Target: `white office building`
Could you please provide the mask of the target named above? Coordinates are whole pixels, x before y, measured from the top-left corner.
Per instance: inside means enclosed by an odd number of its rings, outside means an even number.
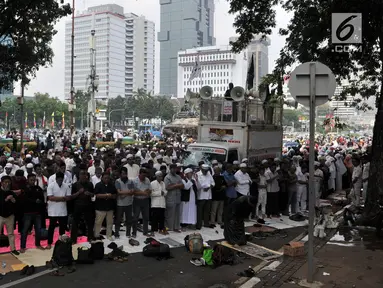
[[[141,88],[151,92],[154,88],[154,67],[155,43],[154,36],[155,30],[154,23],[132,13],[124,14],[123,7],[113,4],[108,4],[88,8],[88,10],[77,14],[75,18],[74,73],[74,90],[87,90],[89,85],[88,75],[90,74],[90,49],[89,45],[90,33],[94,24],[96,39],[96,73],[99,77],[99,87],[94,98],[104,100],[120,96],[131,96],[134,91]],[[66,24],[65,57],[65,92],[66,98],[70,98],[71,58],[71,42],[72,22],[68,20]]]
[[[228,87],[229,83],[233,83],[236,86],[246,87],[247,74],[251,66],[251,59],[253,56],[254,68],[253,88],[257,88],[261,81],[262,77],[268,73],[268,47],[270,44],[270,39],[263,40],[257,39],[260,37],[255,37],[251,44],[242,52],[237,54],[232,52],[230,45],[222,46],[214,46],[200,47],[179,51],[178,56],[178,72],[177,97],[184,97],[188,89],[196,93],[205,85],[213,87],[214,97],[223,97]],[[201,76],[190,81],[189,80],[194,67],[197,59],[202,69]],[[229,40],[234,41],[234,36]]]
[[[346,119],[357,115],[357,111],[355,107],[352,106],[352,105],[354,101],[354,97],[350,95],[347,95],[345,100],[338,101],[334,100],[330,101],[331,108],[335,111],[333,112],[335,117],[339,117],[341,119]],[[347,88],[347,84],[343,84],[342,86],[337,86],[334,95],[333,99],[336,99],[341,93],[346,86]]]
[[[236,86],[240,86],[245,87],[247,74],[248,64],[246,53],[236,54],[232,53],[229,46],[209,46],[190,49],[178,53],[178,75],[177,96],[180,98],[184,97],[188,88],[193,92],[198,93],[201,88],[206,85],[211,86],[213,89],[214,97],[223,97],[228,87],[229,83],[233,83]],[[196,78],[191,81],[189,81],[192,72],[197,59],[198,58],[202,70],[200,78]]]

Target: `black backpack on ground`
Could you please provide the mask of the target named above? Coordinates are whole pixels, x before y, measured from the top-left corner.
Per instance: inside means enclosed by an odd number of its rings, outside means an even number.
[[[66,242],[59,240],[57,240],[54,247],[52,258],[53,262],[57,264],[59,266],[71,266],[74,260],[72,250],[72,245],[71,241],[66,241]]]
[[[160,243],[156,241],[153,241],[147,245],[143,248],[143,255],[147,257],[152,257],[157,258],[157,260],[167,259],[171,258],[169,245]]]

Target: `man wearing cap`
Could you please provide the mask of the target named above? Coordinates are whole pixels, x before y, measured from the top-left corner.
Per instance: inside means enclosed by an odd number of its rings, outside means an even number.
[[[167,164],[163,162],[163,156],[161,155],[159,155],[156,157],[157,163],[156,163],[152,166],[158,171],[160,171],[160,167],[163,165],[165,165]]]
[[[237,171],[234,175],[235,179],[237,183],[236,189],[238,197],[243,196],[250,195],[250,186],[252,183],[251,179],[248,173],[247,172],[247,166],[244,162],[239,165],[240,170]]]
[[[184,189],[184,185],[180,176],[176,174],[177,168],[177,164],[170,164],[170,173],[167,174],[164,181],[165,183],[165,187],[168,192],[166,198],[166,210],[165,215],[166,225],[168,229],[177,232],[181,232],[180,222],[181,212],[181,189]]]
[[[3,171],[0,175],[0,177],[6,176],[10,176],[10,177],[14,175],[14,173],[12,173],[12,171],[13,167],[11,163],[7,163],[4,168],[4,173]]]
[[[206,227],[210,227],[210,217],[212,197],[212,189],[215,185],[214,179],[210,173],[209,174],[210,169],[209,165],[205,164],[201,164],[201,169],[196,175],[197,185],[199,189],[197,195],[197,220],[196,229],[202,229],[202,223]]]
[[[28,175],[31,174],[36,174],[33,172],[34,166],[32,163],[28,163],[25,167],[26,167],[26,169],[24,173],[24,177],[27,179]]]
[[[164,235],[168,234],[165,228],[165,217],[166,199],[167,191],[165,187],[165,183],[163,181],[162,171],[157,171],[155,174],[156,180],[152,181],[151,184],[152,193],[151,194],[152,221],[151,223],[152,233],[158,232]]]
[[[134,163],[134,158],[132,154],[129,154],[126,156],[127,162],[128,163],[123,166],[126,167],[128,172],[128,179],[133,181],[137,178],[139,174],[140,168],[137,164]]]
[[[16,160],[12,157],[9,157],[11,158],[8,158],[8,164],[9,162],[12,166],[12,173],[15,174],[18,169],[19,171],[20,167],[14,163],[15,161]]]

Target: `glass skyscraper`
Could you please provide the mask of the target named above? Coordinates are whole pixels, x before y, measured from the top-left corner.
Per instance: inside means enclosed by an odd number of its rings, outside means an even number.
[[[158,34],[158,40],[160,43],[160,93],[163,95],[177,95],[177,70],[178,52],[190,48],[215,45],[214,30],[214,0],[159,0],[161,7],[161,14],[160,31]]]

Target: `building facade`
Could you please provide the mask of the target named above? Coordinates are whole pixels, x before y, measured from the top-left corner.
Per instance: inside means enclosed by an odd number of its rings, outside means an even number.
[[[357,111],[355,107],[352,106],[352,105],[354,101],[354,97],[350,95],[348,95],[345,100],[339,101],[333,100],[329,103],[331,107],[334,112],[333,113],[335,117],[339,117],[339,119],[343,119],[347,120],[348,118],[353,117],[357,115]],[[348,84],[345,84],[341,86],[337,86],[335,90],[333,99],[336,99],[341,93],[346,86]]]
[[[178,53],[179,51],[196,47],[210,46],[215,45],[214,30],[214,0],[159,0],[161,7],[161,28],[157,38],[160,43],[160,93],[164,95],[174,95],[177,93]]]
[[[263,77],[269,73],[269,63],[268,48],[271,43],[269,37],[263,38],[259,35],[255,35],[253,39],[247,48],[246,54],[250,62],[252,56],[254,60],[254,74],[253,87],[258,89],[258,88],[261,83]],[[230,42],[235,42],[239,37],[230,37]]]
[[[96,73],[99,77],[99,85],[95,98],[105,100],[119,96],[131,96],[134,91],[140,88],[152,91],[154,87],[154,65],[154,23],[141,16],[130,13],[125,15],[123,7],[113,4],[94,6],[75,16],[74,63],[74,89],[86,91],[90,83],[88,75],[90,74],[90,48],[89,44],[90,32],[94,27],[96,39]],[[65,92],[66,98],[70,98],[71,58],[71,38],[72,24],[70,20],[66,23],[65,58]],[[145,66],[149,73],[145,73]]]
[[[178,73],[177,98],[183,98],[189,88],[193,93],[199,93],[200,89],[206,85],[211,86],[215,97],[223,97],[228,87],[229,83],[233,83],[236,86],[240,86],[245,87],[248,67],[249,64],[246,52],[238,54],[233,53],[230,46],[212,46],[208,47],[203,47],[188,49],[178,52]],[[189,80],[197,59],[201,68],[201,76],[190,81]]]

